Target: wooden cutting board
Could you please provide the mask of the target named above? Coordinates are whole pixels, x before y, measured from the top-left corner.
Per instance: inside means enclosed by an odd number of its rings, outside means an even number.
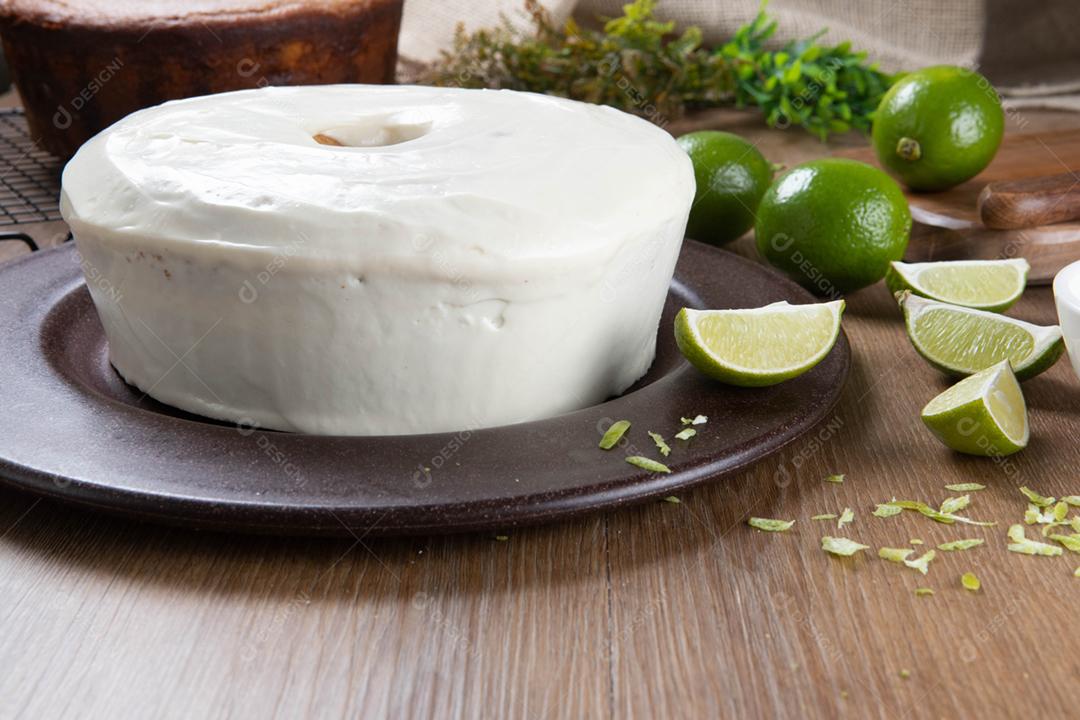
[[[905,191],[914,221],[911,239],[905,259],[912,262],[940,260],[1024,257],[1032,265],[1028,281],[1033,284],[1047,284],[1062,267],[1080,258],[1080,221],[1018,230],[994,230],[983,227],[979,220],[976,207],[979,193],[990,182],[1056,174],[1080,169],[1080,128],[1050,132],[1006,135],[993,161],[980,175],[961,185],[946,191],[934,193],[920,193]],[[872,147],[837,152],[841,156],[860,160],[880,167]]]

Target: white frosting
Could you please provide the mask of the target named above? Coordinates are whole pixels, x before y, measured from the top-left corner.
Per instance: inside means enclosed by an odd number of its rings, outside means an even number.
[[[109,340],[111,361],[128,381],[168,404],[213,417],[254,422],[270,428],[332,434],[388,434],[452,430],[534,419],[595,403],[626,388],[646,370],[653,356],[656,327],[695,190],[690,161],[668,135],[645,121],[611,109],[526,93],[383,86],[265,88],[173,102],[131,115],[86,143],[64,170],[61,206],[87,266],[88,282]],[[315,135],[328,135],[347,147],[318,144]]]

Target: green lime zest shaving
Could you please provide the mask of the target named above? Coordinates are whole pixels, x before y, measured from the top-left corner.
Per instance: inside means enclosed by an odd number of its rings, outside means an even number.
[[[827,513],[816,515],[811,517],[811,520],[817,521],[826,520],[830,520],[837,519],[837,515],[833,513]]]
[[[1080,533],[1080,516],[1074,516],[1069,523],[1072,528],[1075,532]]]
[[[493,537],[495,540],[500,542],[504,542],[508,541],[509,537],[506,535],[497,535]]]
[[[916,588],[914,592],[916,596],[930,596],[934,595],[933,589],[926,587],[920,587]]]
[[[945,489],[955,492],[965,493],[983,490],[987,486],[977,483],[961,483],[946,485]]]
[[[648,431],[648,435],[652,438],[662,456],[666,457],[670,454],[671,450],[670,446],[669,446],[661,435],[652,431]]]
[[[869,549],[869,546],[864,545],[847,538],[824,536],[822,539],[822,550],[838,556],[851,556],[858,552]]]
[[[1070,495],[1062,498],[1061,500],[1069,505],[1076,507],[1080,507],[1080,496],[1076,495]]]
[[[690,428],[686,428],[676,433],[674,437],[679,440],[689,440],[697,434],[697,430]]]
[[[747,522],[751,527],[768,532],[784,532],[790,530],[795,523],[795,520],[787,521],[754,517],[750,517]]]
[[[599,447],[604,450],[611,450],[622,438],[631,425],[630,421],[624,420],[620,420],[613,423],[604,434],[599,443]]]
[[[1048,537],[1072,552],[1080,554],[1080,535],[1067,535],[1053,534]]]
[[[1030,502],[1039,507],[1044,508],[1054,504],[1056,500],[1052,497],[1045,497],[1025,486],[1019,488],[1020,492],[1028,498]]]
[[[909,679],[911,674],[909,670],[905,669],[901,669],[899,672],[899,677],[903,679]]]
[[[966,589],[973,592],[977,592],[981,587],[981,583],[977,577],[971,572],[966,572],[961,577],[961,584]]]
[[[844,474],[833,474],[824,478],[824,481],[832,483],[841,484],[844,482],[845,476]]]
[[[1068,516],[1069,510],[1068,504],[1063,501],[1059,501],[1054,507],[1052,515],[1053,515],[1055,522],[1061,523],[1065,521]]]
[[[925,503],[917,501],[899,501],[893,500],[886,504],[908,510],[916,511],[938,522],[946,524],[953,524],[957,522],[979,526],[989,527],[997,524],[994,522],[984,522],[978,521],[953,513],[944,513],[929,506]]]
[[[680,422],[684,425],[698,425],[705,424],[708,420],[707,416],[701,415],[697,415],[693,418],[681,417]]]
[[[652,472],[663,473],[669,473],[672,471],[667,466],[657,461],[641,456],[627,456],[624,461],[639,468]]]
[[[899,548],[881,547],[878,551],[878,556],[883,559],[896,563],[902,563],[915,551],[910,548]]]
[[[1024,522],[1029,525],[1036,524],[1045,524],[1054,522],[1052,516],[1048,514],[1043,514],[1040,508],[1033,504],[1029,503],[1024,515]]]
[[[672,504],[681,504],[680,498],[673,496],[667,496],[663,498],[663,501]]]
[[[943,543],[938,545],[938,549],[946,552],[966,550],[982,545],[986,542],[982,539],[964,539],[955,541]]]
[[[950,497],[941,503],[940,512],[944,514],[954,514],[964,509],[969,505],[971,500],[970,495],[964,495],[957,497]]]
[[[1023,524],[1014,524],[1009,528],[1008,537],[1011,542],[1006,546],[1009,551],[1028,555],[1051,556],[1058,556],[1063,554],[1062,548],[1026,538]]]
[[[877,517],[882,518],[892,517],[901,513],[903,508],[888,504],[878,504],[872,514]]]
[[[915,538],[909,540],[910,545],[922,545],[924,544],[923,540]]]
[[[915,569],[925,575],[927,575],[929,563],[936,557],[936,550],[930,550],[926,553],[915,560],[903,560],[904,565],[910,568]]]
[[[842,529],[844,525],[849,524],[854,520],[854,511],[850,508],[844,508],[838,520],[837,527],[838,529]]]
[[[1074,572],[1074,577],[1076,577],[1080,578],[1080,567],[1078,567]]]

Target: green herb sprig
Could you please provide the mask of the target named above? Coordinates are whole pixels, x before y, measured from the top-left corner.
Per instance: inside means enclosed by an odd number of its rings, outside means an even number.
[[[674,23],[655,20],[656,0],[636,0],[623,7],[624,15],[607,21],[602,30],[586,29],[571,20],[558,28],[537,0],[525,0],[525,7],[532,20],[532,30],[519,30],[505,18],[500,26],[469,33],[458,27],[453,50],[448,52],[420,78],[423,83],[442,86],[503,88],[545,93],[620,108],[662,125],[683,115],[688,108],[727,106],[761,108],[766,122],[773,127],[800,126],[822,138],[853,129],[868,131],[881,96],[895,79],[868,63],[864,52],[852,52],[849,42],[827,47],[818,44],[821,33],[771,51],[764,46],[778,26],[763,10],[728,42],[712,50],[703,46],[701,30],[693,25],[677,33]]]

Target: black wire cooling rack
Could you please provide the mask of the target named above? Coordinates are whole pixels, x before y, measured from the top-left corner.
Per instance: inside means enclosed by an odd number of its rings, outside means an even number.
[[[24,115],[20,109],[2,109],[0,113],[0,241],[7,240],[24,242],[32,250],[38,250],[38,244],[26,231],[28,225],[62,220],[59,210],[60,176],[62,161],[41,148],[31,139]]]

